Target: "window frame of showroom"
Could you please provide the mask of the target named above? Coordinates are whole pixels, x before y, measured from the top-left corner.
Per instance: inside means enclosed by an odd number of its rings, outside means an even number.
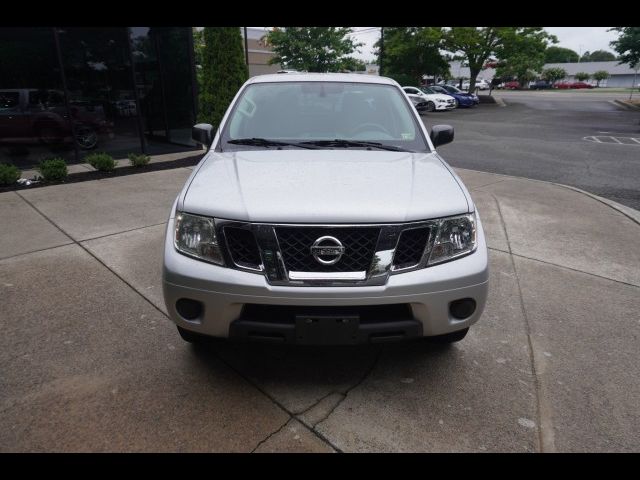
[[[147,154],[149,150],[147,141],[145,137],[140,98],[136,83],[136,73],[133,52],[131,27],[121,27],[127,38],[126,45],[133,90],[134,99],[136,107],[136,123],[141,152]],[[198,89],[196,73],[194,45],[193,40],[192,27],[175,27],[189,29],[186,45],[189,68],[189,80],[191,84],[191,107],[190,112],[192,125],[196,122],[198,107]],[[70,115],[69,93],[63,59],[63,53],[59,37],[59,26],[50,27],[53,35],[57,63],[60,70],[60,79],[63,91],[66,113]],[[158,67],[160,72],[159,79],[162,92],[163,116],[165,123],[165,141],[170,144],[175,143],[171,141],[171,133],[168,120],[169,113],[166,106],[164,69],[161,55],[157,54]],[[76,140],[75,128],[72,120],[70,124],[72,133],[74,139],[73,144],[74,156],[76,163],[81,161],[80,149]]]

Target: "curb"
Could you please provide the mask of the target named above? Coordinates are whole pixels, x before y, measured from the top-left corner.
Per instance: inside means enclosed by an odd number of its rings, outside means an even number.
[[[606,205],[622,214],[640,226],[640,211],[611,200],[599,196],[573,186],[552,182],[510,175],[460,168],[460,170],[465,170],[473,172],[483,173],[510,178],[554,185],[560,187],[568,189],[587,196]],[[456,167],[451,167],[455,169],[456,171]]]
[[[503,99],[499,97],[494,97],[496,101],[496,105],[497,104],[501,107],[506,107],[507,105]]]
[[[612,102],[628,110],[631,110],[640,111],[640,106],[630,104],[624,101],[615,99]]]
[[[551,182],[546,182],[559,186],[581,193],[594,199],[618,211],[639,225],[640,225],[640,211],[626,206],[619,203],[597,195],[591,193],[578,188],[562,184]]]

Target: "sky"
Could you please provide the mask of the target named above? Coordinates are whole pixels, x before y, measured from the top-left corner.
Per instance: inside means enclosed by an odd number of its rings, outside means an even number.
[[[559,43],[555,45],[557,46],[571,49],[582,55],[585,51],[604,50],[614,53],[608,42],[617,39],[617,32],[607,32],[609,27],[544,27],[548,32],[557,36]],[[363,60],[374,60],[373,47],[374,43],[379,39],[380,33],[379,27],[352,27],[354,31],[353,38],[366,44],[361,48],[360,53],[353,55]]]

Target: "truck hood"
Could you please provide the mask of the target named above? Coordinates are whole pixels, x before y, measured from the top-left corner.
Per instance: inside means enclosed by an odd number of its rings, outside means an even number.
[[[220,218],[255,222],[292,223],[387,223],[412,221],[465,213],[469,208],[466,198],[456,179],[436,154],[356,150],[263,150],[232,152],[210,152],[193,178],[184,195],[181,210],[188,212]]]

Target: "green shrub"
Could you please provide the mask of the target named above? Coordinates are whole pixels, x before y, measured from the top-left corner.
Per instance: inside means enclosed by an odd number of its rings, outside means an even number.
[[[131,163],[131,165],[136,167],[140,167],[144,166],[148,164],[150,160],[150,156],[149,155],[141,154],[129,153],[128,157]]]
[[[86,162],[90,164],[94,169],[101,171],[109,172],[114,170],[117,163],[110,154],[102,153],[92,153],[85,158]]]
[[[199,96],[200,107],[199,112],[199,122],[209,123],[215,126],[219,125],[226,110],[239,89],[248,78],[248,68],[245,61],[242,35],[240,27],[204,27],[202,36],[204,40],[204,46],[200,47],[202,65],[201,76],[203,83],[200,87]]]
[[[66,163],[64,159],[60,158],[54,158],[41,161],[38,167],[38,170],[44,179],[48,181],[59,181],[63,180],[68,176],[68,172]]]
[[[18,168],[13,165],[8,164],[0,163],[0,185],[11,185],[15,183],[21,177],[21,172]]]

